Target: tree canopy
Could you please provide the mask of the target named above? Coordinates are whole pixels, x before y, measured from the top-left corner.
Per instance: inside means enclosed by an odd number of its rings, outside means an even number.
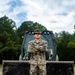
[[[19,42],[18,43],[19,39],[16,33],[16,30],[13,29],[16,28],[16,25],[14,21],[10,19],[6,16],[4,16],[0,18],[0,62],[2,60],[11,59],[15,59],[15,58],[18,54],[17,50],[19,50],[20,45],[18,44]]]
[[[22,42],[22,37],[25,33],[25,31],[34,31],[36,29],[40,29],[42,31],[47,30],[47,28],[40,24],[36,22],[35,23],[31,21],[26,21],[24,22],[23,22],[21,26],[17,29],[17,33],[20,39],[20,42]]]
[[[47,28],[40,24],[36,22],[29,21],[25,21],[19,26],[21,27],[16,28],[16,24],[15,21],[14,21],[11,19],[8,18],[10,17],[4,16],[0,18],[0,62],[1,64],[2,60],[9,60],[7,59],[13,60],[17,60],[19,57],[21,49],[22,39],[23,41],[22,36],[24,35],[25,31],[34,31],[35,29],[39,29],[43,31],[43,30],[47,30]],[[57,53],[59,57],[60,60],[74,60],[75,62],[75,33],[73,34],[67,33],[69,32],[62,31],[59,33],[55,33],[54,35],[56,40],[57,48]]]
[[[59,55],[59,59],[62,60],[70,60],[68,61],[72,60],[75,60],[75,40],[74,42],[75,38],[74,39],[75,35],[73,34],[74,35],[67,33],[69,32],[62,31],[64,32],[58,33],[60,34],[55,34],[55,37],[57,45],[57,54]]]

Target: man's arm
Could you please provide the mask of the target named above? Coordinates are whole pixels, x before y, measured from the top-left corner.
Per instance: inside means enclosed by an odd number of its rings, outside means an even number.
[[[33,44],[31,43],[29,43],[28,46],[28,52],[31,53],[36,53],[37,51]]]
[[[40,46],[36,46],[36,48],[38,51],[45,52],[47,49],[47,44],[48,46],[47,42],[45,42]]]

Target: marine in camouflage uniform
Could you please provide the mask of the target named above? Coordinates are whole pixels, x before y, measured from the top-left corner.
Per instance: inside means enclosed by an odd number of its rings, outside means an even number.
[[[46,59],[45,52],[47,48],[47,42],[41,39],[40,38],[39,36],[39,41],[37,42],[35,37],[35,40],[30,41],[28,45],[28,52],[31,54],[30,59],[30,75],[38,75],[36,74],[42,75],[46,75]],[[34,36],[38,37],[38,35],[42,36],[41,35],[39,31],[39,30],[37,30],[35,31],[34,34],[35,32]],[[35,33],[37,31],[39,32]]]

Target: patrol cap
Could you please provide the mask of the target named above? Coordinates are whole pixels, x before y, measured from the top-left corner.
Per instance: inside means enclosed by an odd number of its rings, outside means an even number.
[[[34,34],[41,34],[41,31],[39,29],[35,29],[34,32]]]

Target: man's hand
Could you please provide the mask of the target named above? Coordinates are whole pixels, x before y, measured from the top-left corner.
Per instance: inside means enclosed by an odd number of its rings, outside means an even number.
[[[35,47],[37,50],[38,51],[45,51],[45,46],[37,46],[39,45],[35,46]]]
[[[31,46],[31,52],[36,53],[38,51],[35,46]]]

